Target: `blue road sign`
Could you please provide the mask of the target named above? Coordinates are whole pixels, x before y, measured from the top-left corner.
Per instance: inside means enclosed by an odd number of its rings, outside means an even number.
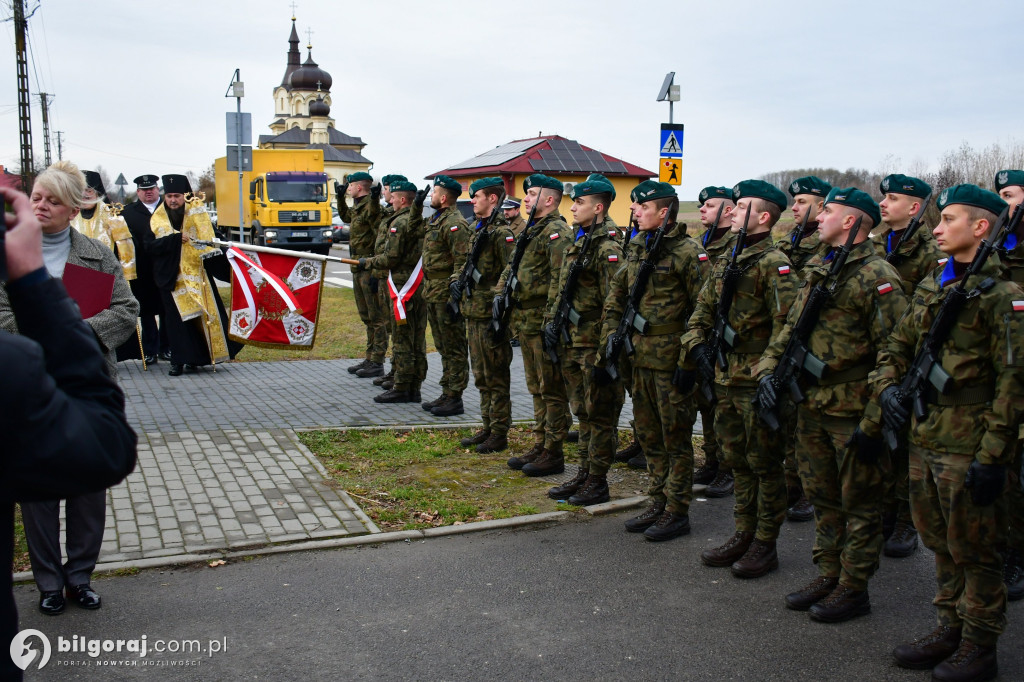
[[[671,124],[661,123],[660,150],[659,157],[666,157],[681,158],[683,155],[683,140],[684,124]]]

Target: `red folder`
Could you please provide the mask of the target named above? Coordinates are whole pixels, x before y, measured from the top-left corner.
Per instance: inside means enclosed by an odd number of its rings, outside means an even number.
[[[70,263],[66,263],[62,280],[69,295],[78,304],[83,319],[87,319],[110,307],[115,279],[114,275]]]

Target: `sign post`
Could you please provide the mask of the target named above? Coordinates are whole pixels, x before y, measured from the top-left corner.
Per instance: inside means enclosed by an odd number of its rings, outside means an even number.
[[[243,144],[251,143],[251,115],[247,113],[243,114],[241,110],[241,100],[244,95],[244,84],[240,79],[240,69],[236,69],[225,97],[235,97],[237,101],[237,113],[227,112],[227,141],[234,144],[236,151],[238,178],[238,217],[239,243],[245,243],[244,234],[244,206],[243,183],[245,164]],[[248,170],[251,170],[251,146],[248,161]],[[228,160],[231,156],[231,148],[229,147]]]

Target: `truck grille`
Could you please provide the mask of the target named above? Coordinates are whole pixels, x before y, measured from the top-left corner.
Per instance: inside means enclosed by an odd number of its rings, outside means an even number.
[[[278,211],[278,219],[280,223],[295,223],[320,222],[320,210],[311,210],[309,211]]]

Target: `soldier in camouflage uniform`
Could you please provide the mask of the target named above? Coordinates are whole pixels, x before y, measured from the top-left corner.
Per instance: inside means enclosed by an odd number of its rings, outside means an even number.
[[[1003,551],[1004,559],[1004,582],[1007,587],[1007,597],[1010,602],[1024,598],[1024,491],[1021,487],[1021,444],[1019,440],[1017,456],[1008,473],[1007,505],[1008,529],[1006,546]],[[1018,229],[1017,234],[1009,235],[1003,245],[1004,249],[1000,254],[1000,259],[1006,269],[1006,277],[1024,287],[1024,229]],[[1000,196],[1013,212],[1024,200],[1024,170],[1005,169],[998,172],[995,178],[995,186]]]
[[[533,477],[564,472],[563,444],[567,434],[570,415],[565,383],[560,366],[550,362],[543,348],[542,333],[545,312],[557,295],[557,281],[565,250],[572,240],[571,232],[558,211],[563,186],[560,181],[542,174],[532,174],[523,183],[525,209],[529,211],[537,204],[533,223],[528,225],[517,239],[529,239],[516,275],[518,282],[513,293],[515,305],[510,324],[519,336],[527,387],[533,398],[535,424],[533,428],[534,446],[524,457],[540,448],[539,453],[522,466],[523,474]],[[512,274],[509,266],[502,275],[499,290]]]
[[[388,221],[395,213],[391,200],[390,184],[394,182],[407,180],[403,175],[393,174],[382,176],[380,185],[373,188],[376,193],[374,200],[379,204],[380,196],[382,191],[385,202],[379,213],[380,217],[374,244],[374,255],[379,256],[383,254],[388,231],[386,227]],[[384,312],[385,348],[388,340],[392,339],[394,330],[394,317],[389,293],[386,284],[388,273],[386,269],[375,269],[371,271],[375,283],[379,304]],[[388,374],[374,379],[373,383],[385,390],[390,390],[394,384],[395,369],[392,348],[392,363]]]
[[[616,445],[616,423],[624,396],[622,381],[601,385],[593,381],[592,374],[597,358],[603,307],[613,276],[623,265],[622,250],[616,239],[617,227],[607,215],[614,191],[611,183],[595,180],[575,185],[572,191],[575,240],[566,250],[558,278],[558,293],[545,315],[546,325],[550,323],[566,295],[571,295],[569,320],[564,324],[570,340],[564,344],[560,334],[545,326],[545,345],[558,353],[571,402],[580,425],[579,468],[577,475],[565,483],[548,490],[548,496],[557,500],[569,500],[570,504],[584,506],[609,501],[609,490],[606,475],[613,462]],[[573,292],[566,292],[567,277],[573,264],[578,262],[581,268]],[[581,257],[583,245],[587,243],[587,253]]]
[[[714,382],[718,403],[715,428],[724,461],[732,468],[735,481],[735,534],[722,546],[702,552],[701,559],[708,566],[730,566],[735,576],[757,578],[778,567],[776,542],[787,505],[781,438],[761,424],[751,402],[755,393],[757,364],[762,353],[781,331],[798,283],[789,260],[771,241],[771,230],[788,203],[785,194],[770,183],[749,179],[734,186],[733,230],[740,231],[749,210],[748,240],[736,263],[743,273],[739,279],[728,320],[738,337],[732,349],[723,344],[729,366],[715,378],[716,361],[705,342],[713,328],[723,278],[730,259],[721,257],[702,289],[682,341],[689,363],[694,363],[703,382]]]
[[[688,511],[692,497],[693,452],[692,431],[697,409],[692,371],[677,371],[682,357],[679,341],[701,286],[701,264],[706,254],[696,241],[686,236],[683,225],[676,222],[677,202],[675,188],[666,183],[644,181],[634,191],[638,232],[626,247],[626,266],[616,271],[605,305],[598,359],[593,381],[602,384],[611,380],[605,367],[607,345],[619,324],[641,264],[647,257],[655,232],[665,223],[666,227],[647,286],[637,306],[638,317],[647,322],[644,331],[632,330],[632,397],[637,436],[646,456],[651,481],[649,491],[652,505],[642,513],[624,522],[627,532],[642,532],[648,541],[664,541],[687,534],[690,530]]]
[[[423,195],[418,196],[416,187],[407,181],[397,181],[390,185],[391,199],[395,212],[387,221],[383,252],[370,258],[359,258],[359,270],[375,269],[388,271],[387,287],[393,319],[393,363],[395,371],[394,385],[373,399],[380,403],[419,402],[421,385],[426,375],[427,366],[425,341],[426,309],[421,289],[415,283],[420,268],[423,239],[421,208]],[[405,289],[407,282],[411,289]]]
[[[818,218],[818,228],[825,253],[810,258],[785,327],[762,356],[758,372],[760,379],[758,398],[762,409],[775,410],[787,391],[772,375],[815,286],[836,285],[807,340],[808,350],[827,367],[821,379],[801,375],[798,379],[806,397],[797,407],[796,453],[804,489],[815,509],[815,540],[812,556],[820,574],[803,589],[786,596],[787,608],[809,612],[812,619],[825,622],[841,622],[871,611],[867,583],[877,568],[883,542],[881,510],[878,505],[887,481],[888,455],[881,439],[867,437],[860,426],[870,396],[867,379],[875,364],[876,356],[907,304],[896,270],[876,254],[868,232],[881,220],[878,207],[868,194],[853,188],[835,189],[828,194]],[[836,252],[847,243],[858,217],[862,220],[845,264],[833,280],[828,278]]]
[[[702,281],[706,280],[717,259],[731,247],[735,240],[735,234],[731,231],[733,204],[731,188],[711,186],[703,188],[698,196],[702,229],[698,241],[706,250],[708,258],[703,264]],[[732,494],[734,485],[731,469],[720,460],[720,450],[715,431],[715,407],[702,392],[698,390],[697,399],[703,428],[705,463],[694,472],[693,483],[706,485],[705,496],[713,498],[722,498]]]
[[[865,416],[876,415],[897,433],[909,431],[910,497],[914,523],[924,544],[935,553],[938,627],[931,634],[897,647],[893,653],[899,666],[921,669],[934,666],[933,680],[989,680],[997,675],[996,643],[1005,626],[1006,593],[1002,581],[1002,558],[998,550],[1006,538],[1005,497],[1006,467],[1013,461],[1024,402],[1024,291],[1016,283],[999,280],[1002,266],[995,254],[964,283],[970,297],[936,355],[942,369],[950,375],[954,389],[943,394],[927,390],[925,416],[915,417],[899,387],[945,297],[964,276],[982,240],[1007,204],[995,194],[973,185],[957,185],[942,192],[937,203],[941,218],[933,231],[938,245],[950,258],[921,281],[914,292],[912,301],[878,356],[878,366],[871,376],[871,388],[878,402]],[[872,422],[868,435],[878,435],[881,425]]]
[[[520,234],[525,226],[525,221],[521,214],[521,201],[513,197],[507,197],[503,203],[502,208],[505,218],[508,222],[509,228],[516,237]]]
[[[347,175],[343,184],[335,184],[339,217],[350,225],[350,256],[355,259],[373,256],[380,213],[380,202],[370,196],[372,177],[367,173],[361,171]],[[387,350],[387,333],[385,329],[387,309],[381,307],[378,292],[379,282],[370,271],[353,272],[353,289],[357,310],[366,329],[367,339],[365,360],[348,368],[349,372],[362,378],[383,376],[383,358]],[[345,197],[353,198],[353,207],[349,207]]]
[[[435,416],[450,416],[464,414],[462,394],[468,383],[468,350],[464,317],[454,321],[445,308],[450,297],[449,282],[457,265],[466,262],[471,230],[455,204],[462,191],[461,183],[448,176],[439,175],[434,178],[431,206],[436,211],[427,224],[423,245],[423,293],[433,339],[442,360],[441,397],[421,405]]]
[[[471,254],[478,239],[487,239],[476,266],[480,278],[469,292],[458,288],[458,276],[465,264],[457,263],[450,284],[453,297],[461,301],[461,311],[466,320],[469,351],[475,385],[480,393],[482,429],[460,443],[465,447],[476,446],[476,451],[486,453],[504,450],[507,446],[507,433],[511,425],[510,370],[512,351],[506,335],[496,339],[489,330],[492,317],[492,299],[498,288],[498,280],[508,261],[515,238],[499,208],[503,190],[503,183],[500,177],[478,179],[470,185],[469,191],[476,220],[469,248]],[[495,208],[499,209],[494,221],[487,223]]]

